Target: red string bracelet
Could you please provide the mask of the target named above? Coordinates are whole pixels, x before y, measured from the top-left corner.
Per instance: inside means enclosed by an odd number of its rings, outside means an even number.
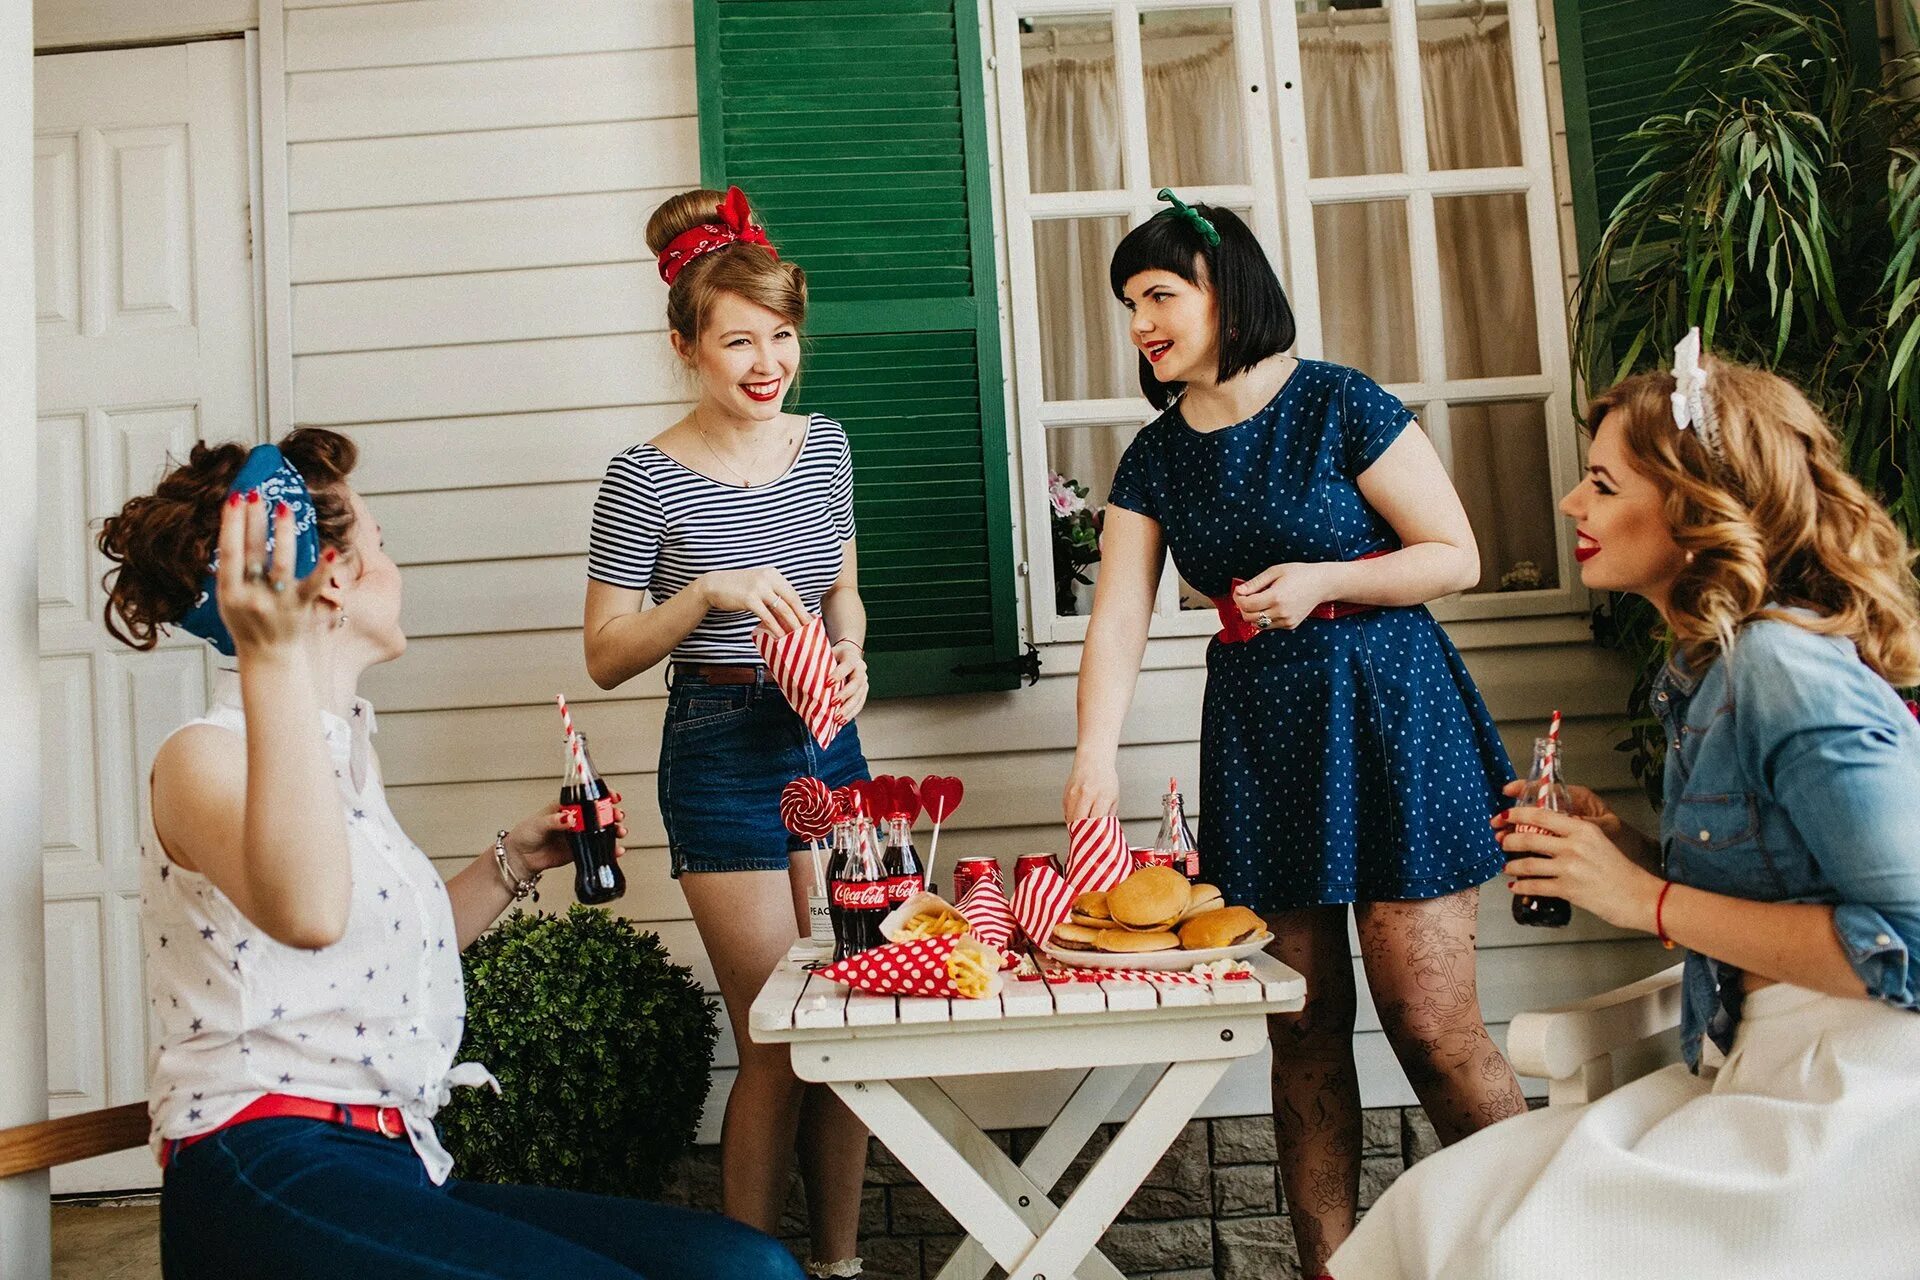
[[[1655,915],[1656,933],[1663,946],[1668,949],[1673,949],[1675,944],[1665,931],[1663,920],[1664,903],[1668,894],[1673,887],[1673,881],[1665,881],[1656,901],[1656,911]]]

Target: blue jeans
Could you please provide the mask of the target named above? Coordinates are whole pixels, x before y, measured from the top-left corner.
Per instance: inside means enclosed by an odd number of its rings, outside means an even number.
[[[716,685],[676,665],[671,679],[657,778],[659,797],[675,879],[685,872],[787,871],[790,850],[805,845],[786,831],[779,812],[780,792],[795,777],[815,776],[834,789],[869,776],[856,724],[843,725],[828,748],[821,749],[773,681],[761,670],[761,679],[754,684]]]
[[[791,1255],[772,1238],[717,1214],[580,1192],[450,1181],[435,1188],[409,1143],[319,1120],[274,1117],[232,1126],[177,1152],[164,1177],[161,1211],[164,1280],[560,1280],[798,1280],[802,1272]]]

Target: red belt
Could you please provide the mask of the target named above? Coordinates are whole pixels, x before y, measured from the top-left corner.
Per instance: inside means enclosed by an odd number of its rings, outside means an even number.
[[[1222,643],[1231,644],[1249,641],[1260,633],[1260,629],[1244,618],[1230,591],[1227,596],[1210,598],[1221,620],[1222,629],[1216,636]],[[1317,619],[1330,620],[1374,611],[1380,606],[1342,601],[1329,601],[1316,607],[1306,616]],[[1356,559],[1363,560],[1376,558],[1390,553],[1384,550],[1367,553]],[[1245,580],[1236,578],[1231,581],[1231,589],[1244,585]]]
[[[330,1103],[284,1094],[266,1094],[254,1101],[226,1121],[207,1132],[163,1142],[160,1161],[163,1169],[178,1151],[223,1130],[249,1121],[271,1118],[301,1118],[321,1120],[341,1124],[351,1128],[377,1133],[386,1138],[405,1137],[404,1117],[399,1108],[359,1104]]]

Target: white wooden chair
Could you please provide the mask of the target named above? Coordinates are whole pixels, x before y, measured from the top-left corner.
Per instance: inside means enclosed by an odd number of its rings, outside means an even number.
[[[1659,1063],[1660,1054],[1648,1051],[1647,1040],[1679,1025],[1681,965],[1675,965],[1639,981],[1566,1006],[1516,1015],[1509,1025],[1508,1056],[1517,1073],[1549,1080],[1549,1106],[1590,1102]]]

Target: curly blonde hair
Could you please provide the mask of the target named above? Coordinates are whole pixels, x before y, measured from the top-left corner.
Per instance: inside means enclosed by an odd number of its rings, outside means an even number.
[[[1677,649],[1696,670],[1730,647],[1740,626],[1766,617],[1853,640],[1864,663],[1895,687],[1920,682],[1920,599],[1913,572],[1915,553],[1886,511],[1844,467],[1835,431],[1798,387],[1770,372],[1708,357],[1702,360],[1719,428],[1720,453],[1711,455],[1696,431],[1676,429],[1669,399],[1677,384],[1666,371],[1628,377],[1595,399],[1588,412],[1589,431],[1617,412],[1632,466],[1663,489],[1666,516],[1676,544],[1693,555],[1673,585],[1668,617]],[[1803,607],[1817,617],[1786,615],[1770,605]]]

